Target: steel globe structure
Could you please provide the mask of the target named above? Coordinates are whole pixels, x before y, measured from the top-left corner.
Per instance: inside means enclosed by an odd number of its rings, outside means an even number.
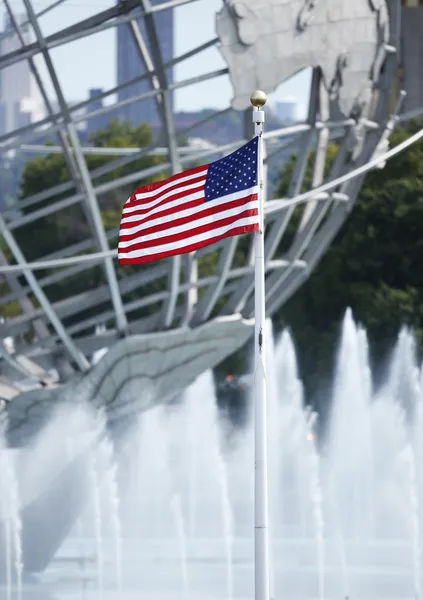
[[[365,174],[366,166],[382,151],[399,116],[403,94],[393,95],[398,59],[401,0],[261,0],[253,11],[249,0],[224,0],[217,11],[216,36],[167,61],[161,53],[159,15],[204,0],[124,0],[45,37],[41,24],[43,16],[57,9],[60,0],[37,14],[31,0],[24,0],[25,18],[18,18],[9,0],[4,0],[10,25],[1,40],[13,37],[15,45],[0,55],[0,70],[27,62],[43,102],[43,116],[0,135],[0,153],[4,156],[30,149],[46,150],[35,145],[41,138],[50,142],[48,153],[62,153],[68,170],[67,179],[5,207],[0,214],[0,251],[1,303],[17,302],[21,313],[0,323],[1,353],[0,398],[3,402],[6,445],[15,448],[26,447],[42,429],[59,403],[88,404],[103,415],[109,436],[118,450],[135,414],[171,400],[204,371],[214,366],[248,341],[254,330],[254,248],[250,238],[231,238],[192,254],[175,257],[131,270],[117,267],[117,228],[102,217],[106,196],[111,192],[119,193],[153,175],[178,172],[194,162],[208,163],[240,147],[252,134],[251,102],[258,107],[288,77],[307,67],[312,69],[308,114],[305,122],[265,131],[266,163],[290,148],[297,156],[286,198],[267,199],[265,206],[266,313],[271,317],[304,283],[351,212]],[[141,63],[138,76],[76,105],[66,99],[52,54],[56,48],[72,53],[72,43],[116,27],[130,36]],[[41,571],[47,566],[86,502],[82,484],[87,456],[82,451],[54,481],[48,481],[22,510],[22,560],[26,571]],[[152,98],[162,127],[147,148],[94,148],[82,142],[78,124]],[[233,89],[233,103],[177,133],[172,108],[172,92],[219,78],[229,79]],[[38,227],[72,207],[78,207],[91,234],[75,243],[59,245],[43,257],[24,253],[18,241],[21,227]],[[180,138],[191,136],[199,127],[235,110],[245,112],[245,135],[228,143],[197,150],[181,144]],[[223,58],[223,66],[184,80],[171,81],[168,69],[212,49]],[[96,273],[97,285],[76,294],[71,282],[85,273]],[[111,156],[109,163],[90,170],[86,157],[93,154]],[[131,167],[141,156],[159,156],[162,160],[143,169]],[[328,150],[331,140],[337,144],[336,157],[329,169]],[[311,189],[304,193],[305,172],[311,163]],[[63,296],[53,298],[50,286],[61,283]],[[118,95],[116,102],[92,109],[99,99],[114,99]],[[96,365],[92,358],[101,351],[104,355]],[[148,84],[150,89],[139,92],[139,83]],[[27,30],[33,32],[34,42],[25,37]],[[357,40],[358,21],[363,40]],[[53,90],[56,104],[52,102],[48,87]]]
[[[50,151],[63,153],[70,179],[5,208],[0,215],[0,232],[3,240],[0,274],[4,281],[1,302],[18,301],[20,314],[1,323],[2,376],[0,394],[18,420],[27,419],[27,403],[52,396],[47,404],[67,395],[59,384],[83,386],[92,390],[79,395],[92,398],[93,355],[104,348],[119,348],[106,355],[108,373],[126,352],[141,348],[144,353],[158,341],[161,351],[168,352],[165,369],[159,355],[149,358],[137,373],[156,383],[172,370],[173,375],[159,395],[163,400],[179,391],[203,370],[213,366],[244,344],[252,332],[253,302],[253,246],[250,241],[244,264],[237,262],[237,250],[242,238],[232,238],[189,255],[171,258],[130,272],[117,268],[116,227],[108,227],[101,218],[104,195],[156,174],[177,172],[195,161],[207,163],[239,147],[252,133],[247,124],[244,139],[198,151],[178,146],[171,100],[173,91],[220,77],[230,78],[234,91],[234,108],[249,112],[250,93],[258,86],[271,93],[284,78],[303,68],[313,67],[307,120],[303,122],[264,133],[268,160],[289,147],[298,155],[286,199],[267,200],[265,212],[266,234],[265,246],[267,315],[272,316],[307,279],[351,211],[365,175],[354,176],[354,170],[368,163],[384,144],[395,123],[400,104],[392,109],[392,91],[396,73],[401,0],[386,1],[360,0],[352,12],[350,0],[313,2],[296,0],[288,16],[286,0],[266,0],[258,13],[250,13],[246,2],[224,1],[217,16],[217,36],[166,63],[161,55],[158,16],[165,11],[176,11],[190,0],[159,2],[125,0],[84,20],[45,37],[31,0],[24,0],[25,21],[19,21],[11,4],[4,1],[18,47],[0,56],[0,70],[27,61],[44,103],[45,117],[0,136],[0,153],[19,152],[41,137],[56,140]],[[65,97],[51,54],[56,47],[65,50],[75,41],[114,27],[125,27],[140,57],[140,73],[134,80],[101,93],[101,98],[113,98],[121,88],[148,81],[150,90],[81,115],[99,96],[72,106]],[[77,125],[100,114],[115,113],[121,106],[153,98],[163,127],[150,148],[94,149],[82,144]],[[88,238],[38,257],[23,254],[15,234],[22,226],[37,225],[72,206],[79,206],[92,234]],[[181,81],[168,81],[167,70],[213,47],[227,62],[223,68]],[[73,295],[71,283],[62,298],[53,300],[48,287],[53,283],[63,283],[91,270],[101,273],[97,287]],[[114,171],[148,154],[165,156],[163,163],[110,179]],[[117,155],[106,165],[90,171],[85,156],[98,152]],[[234,110],[230,105],[179,133],[188,136],[200,126]],[[303,188],[305,170],[314,152],[311,192],[296,201]],[[329,174],[325,174],[329,141],[336,140],[338,152]],[[318,187],[350,172],[352,176],[341,185],[320,194]],[[365,41],[358,45],[355,34],[358,19],[368,27]],[[250,100],[258,106],[264,106],[265,92],[256,92]],[[284,235],[293,222],[297,231],[286,248]],[[190,359],[177,360],[192,341],[194,350]],[[53,87],[58,106],[53,106],[47,92],[47,84]],[[33,31],[35,42],[26,43],[23,28]],[[42,56],[46,69],[41,72],[35,59]],[[325,44],[325,34],[333,32],[329,49]],[[299,39],[300,46],[286,46],[290,39]],[[210,264],[207,274],[203,275],[203,262]],[[25,386],[36,391],[21,394]],[[4,338],[13,338],[14,344],[7,345]],[[150,359],[157,366],[146,369]]]

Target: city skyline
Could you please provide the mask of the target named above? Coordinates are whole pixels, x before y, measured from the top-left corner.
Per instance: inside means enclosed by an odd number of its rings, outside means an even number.
[[[71,102],[87,98],[89,89],[96,88],[108,89],[114,87],[117,81],[116,64],[116,30],[112,29],[52,50],[51,55],[56,68],[67,100]],[[177,56],[215,37],[215,15],[222,5],[222,0],[198,0],[174,9],[175,32],[174,51]],[[175,94],[175,111],[194,111],[206,108],[225,108],[231,102],[232,90],[228,76],[222,76],[217,79],[177,90]],[[69,0],[41,18],[40,22],[44,35],[48,35],[60,29],[67,27],[96,13],[114,5],[115,0],[93,0],[83,4],[73,0]],[[225,65],[217,48],[214,47],[176,66],[174,75],[177,82],[210,71],[222,69]],[[306,105],[310,75],[306,72],[302,72],[282,85],[271,100],[281,100],[287,96],[294,97],[299,105],[300,118],[303,118]],[[50,4],[50,0],[41,0],[33,4],[37,13]],[[15,12],[24,12],[20,0],[14,0],[12,6]],[[36,61],[41,71],[45,74],[45,68],[39,55]],[[49,86],[48,93],[53,97],[53,92]]]

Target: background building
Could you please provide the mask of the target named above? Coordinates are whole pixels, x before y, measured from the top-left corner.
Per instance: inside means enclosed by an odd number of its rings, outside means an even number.
[[[86,125],[86,132],[88,135],[102,129],[106,128],[109,121],[111,117],[109,113],[102,113],[87,120]],[[104,108],[104,104],[102,96],[103,90],[102,88],[93,88],[89,90],[89,98],[92,99],[98,98],[87,108],[87,113],[93,113],[101,110]]]
[[[280,122],[288,124],[296,122],[298,118],[298,104],[294,98],[289,97],[281,101],[276,103],[276,115]]]
[[[400,58],[401,66],[399,76],[402,80],[402,88],[407,91],[407,96],[405,102],[405,110],[414,110],[423,106],[423,0],[402,0],[403,9],[402,14],[401,50]]]
[[[120,85],[133,79],[146,72],[130,30],[127,24],[122,24],[117,27],[117,84]],[[145,100],[134,102],[120,108],[116,116],[129,121],[135,125],[145,121],[153,128],[161,127],[154,98]],[[161,54],[164,65],[173,58],[174,34],[174,17],[172,8],[155,13],[154,17]],[[118,92],[118,101],[124,101],[147,92],[151,89],[149,81],[143,81]],[[138,19],[138,26],[151,55],[151,46],[143,19]],[[166,69],[168,83],[173,83],[173,69]],[[162,4],[164,0],[153,0],[152,5]],[[171,100],[173,108],[173,98],[171,94]]]
[[[43,118],[45,113],[41,95],[27,61],[20,61],[0,71],[0,134],[6,133]],[[21,47],[20,41],[14,30],[10,17],[5,15],[5,28],[0,41],[0,51],[1,55],[15,51]],[[20,25],[25,44],[33,43],[34,38],[29,27],[26,23],[27,19],[23,14],[15,17]]]

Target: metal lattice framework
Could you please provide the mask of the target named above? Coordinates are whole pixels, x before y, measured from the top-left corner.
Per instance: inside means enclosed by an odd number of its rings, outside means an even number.
[[[35,34],[35,42],[27,46],[10,0],[3,1],[22,48],[0,57],[0,70],[21,61],[28,61],[44,101],[47,117],[0,137],[0,152],[4,153],[24,147],[43,135],[56,135],[58,147],[65,157],[70,176],[69,181],[24,199],[19,204],[26,214],[19,214],[12,208],[4,210],[0,217],[0,232],[13,258],[11,265],[7,265],[5,252],[0,253],[0,275],[6,279],[9,289],[0,302],[19,301],[21,314],[1,325],[1,337],[12,336],[17,340],[13,354],[3,345],[1,352],[14,378],[29,377],[48,384],[47,369],[60,366],[62,377],[89,370],[91,354],[128,334],[152,332],[183,325],[196,327],[216,315],[240,313],[248,319],[253,313],[253,271],[252,246],[244,265],[235,265],[234,260],[240,239],[232,238],[188,256],[177,257],[141,268],[136,274],[118,273],[115,247],[116,229],[106,229],[101,219],[102,199],[106,193],[163,171],[176,172],[194,161],[208,162],[243,144],[242,139],[221,147],[191,153],[177,146],[170,94],[174,90],[210,79],[229,76],[226,68],[182,81],[168,83],[167,69],[220,44],[216,37],[163,65],[155,17],[158,12],[177,8],[195,0],[172,0],[153,6],[149,0],[121,0],[118,5],[47,37],[43,35],[31,0],[23,0],[29,25]],[[152,97],[156,99],[163,133],[152,147],[140,150],[129,149],[107,165],[90,172],[84,155],[93,151],[83,147],[76,127],[78,123],[128,104],[128,99],[81,116],[80,112],[99,97],[70,106],[65,99],[51,56],[52,49],[125,23],[140,54],[140,75],[132,81],[104,92],[102,98],[113,97],[119,90],[141,81],[149,81],[151,90],[130,100],[134,102]],[[385,63],[373,95],[373,109],[369,118],[332,121],[318,68],[313,71],[307,122],[265,133],[268,160],[290,145],[299,150],[287,197],[294,199],[302,189],[310,152],[316,148],[312,179],[312,189],[366,164],[371,159],[396,122],[399,106],[390,114],[391,91],[396,72],[399,38],[400,0],[390,1],[391,37],[386,47]],[[323,194],[310,193],[296,212],[293,203],[268,203],[266,214],[266,299],[269,316],[273,314],[305,281],[351,211],[364,177],[360,175]],[[16,240],[15,230],[77,204],[82,207],[92,233],[91,238],[58,250],[32,264],[30,256],[24,256]],[[99,266],[104,270],[104,283],[77,295],[71,295],[53,303],[49,297],[49,286]],[[165,163],[99,184],[101,177],[150,153],[168,155]],[[39,54],[43,57],[60,109],[55,109],[46,92],[46,83],[34,60]],[[338,137],[339,151],[327,177],[325,169],[329,139]],[[214,273],[201,276],[201,263],[209,255],[216,252],[218,256]],[[358,128],[365,132],[364,141],[357,156],[351,157],[350,143]],[[297,225],[289,247],[281,252],[281,241],[294,215]],[[181,133],[190,134],[199,126],[228,112],[229,108],[212,115]],[[133,314],[145,307],[154,307],[148,316],[134,319]],[[152,282],[166,282],[161,291],[149,291]],[[106,323],[109,329],[100,335],[94,335],[95,328]],[[141,17],[145,20],[146,41],[137,22]],[[87,309],[96,309],[92,317],[83,316]]]

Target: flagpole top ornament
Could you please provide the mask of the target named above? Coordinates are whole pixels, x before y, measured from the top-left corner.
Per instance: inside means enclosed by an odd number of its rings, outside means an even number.
[[[251,94],[250,98],[250,102],[254,108],[258,109],[262,108],[265,105],[267,101],[267,97],[266,93],[261,90],[256,90]]]

